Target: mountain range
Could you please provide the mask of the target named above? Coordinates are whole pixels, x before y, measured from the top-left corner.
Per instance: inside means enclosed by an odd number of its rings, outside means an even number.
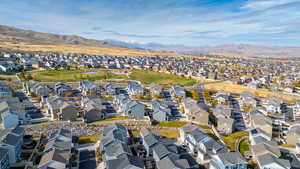
[[[196,56],[205,54],[205,55],[209,54],[229,56],[239,56],[262,57],[300,57],[300,47],[276,46],[251,45],[249,44],[230,44],[215,46],[197,46],[175,45],[168,45],[156,43],[134,43],[121,41],[112,39],[100,40],[88,39],[80,36],[74,35],[60,35],[56,34],[46,33],[37,32],[29,30],[24,30],[8,26],[0,25],[0,39],[2,42],[6,41],[14,43],[29,42],[32,44],[50,44],[52,45],[61,44],[98,47],[113,48],[117,47],[141,50],[153,51],[162,52],[172,52],[180,54],[192,55],[196,55]]]
[[[166,45],[155,43],[148,43],[144,44],[136,43],[132,43],[114,40],[103,40],[109,44],[140,49],[149,50],[160,51],[173,52],[190,55],[204,55],[211,54],[215,55],[236,56],[264,57],[300,57],[300,47],[280,46],[268,46],[262,45],[240,44],[230,44],[215,46],[214,47],[210,46],[196,46],[174,45]]]

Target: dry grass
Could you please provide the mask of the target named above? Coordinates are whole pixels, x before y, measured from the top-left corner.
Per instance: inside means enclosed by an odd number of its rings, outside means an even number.
[[[21,42],[16,43],[8,42],[3,42],[0,44],[0,48],[8,50],[18,51],[29,52],[47,52],[68,53],[88,54],[95,55],[101,55],[122,56],[167,56],[178,57],[183,55],[169,52],[158,52],[142,50],[130,49],[131,48],[113,47],[112,48],[106,47],[100,47],[86,46],[70,45],[56,44],[58,45],[44,44],[40,44],[38,45],[29,43]]]
[[[99,139],[99,135],[97,134],[93,135],[82,136],[78,137],[77,142],[79,144],[96,143],[94,142],[97,142]]]
[[[182,127],[188,123],[185,121],[163,121],[165,122],[160,122],[157,124],[155,124],[155,126],[162,127],[171,127],[178,128]]]
[[[299,97],[291,96],[286,95],[272,92],[262,90],[252,89],[240,85],[236,85],[229,82],[221,82],[223,83],[208,84],[203,87],[208,90],[212,90],[216,91],[221,90],[232,93],[241,93],[246,91],[251,92],[256,95],[256,96],[265,98],[268,97],[275,96],[279,98],[286,100],[284,101],[292,102],[300,99]]]
[[[169,138],[174,139],[179,138],[179,131],[176,129],[152,129],[151,131],[156,134],[166,138]]]
[[[288,148],[296,148],[296,146],[295,145],[287,144],[281,144],[280,146]]]

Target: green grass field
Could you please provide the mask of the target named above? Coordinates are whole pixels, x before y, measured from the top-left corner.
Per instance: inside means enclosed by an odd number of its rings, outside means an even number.
[[[140,81],[144,84],[150,84],[152,83],[164,85],[176,85],[174,84],[185,86],[191,86],[196,84],[196,80],[171,74],[155,72],[150,71],[138,70],[133,70],[131,73],[129,78],[125,75],[120,74],[108,73],[103,72],[102,68],[97,70],[50,70],[30,73],[26,73],[25,76],[31,75],[32,80],[53,82],[54,81],[65,81],[71,82],[84,80],[88,80],[92,81],[104,79],[117,79],[132,80],[136,80]],[[21,80],[26,80],[20,76]]]
[[[50,71],[46,71],[36,72],[32,73],[32,76],[33,80],[42,81],[69,81],[67,82],[73,81],[88,80],[93,81],[103,79],[124,79],[128,78],[124,75],[109,73],[105,73],[95,70],[48,70]],[[93,73],[88,73],[88,72],[92,72]]]
[[[242,141],[239,146],[239,150],[242,155],[246,154],[244,153],[250,150],[250,145],[248,141],[248,139],[247,141],[246,139]]]
[[[228,136],[222,136],[222,139],[230,149],[230,150],[234,151],[235,149],[235,145],[237,140],[245,136],[248,136],[249,134],[248,132],[244,131],[240,131],[236,132]]]
[[[133,70],[131,74],[130,75],[130,79],[132,80],[136,80],[140,81],[145,84],[150,84],[152,83],[164,85],[176,85],[174,84],[185,86],[191,86],[196,84],[196,80],[183,77],[176,75],[164,73],[154,72],[150,71],[138,70]]]

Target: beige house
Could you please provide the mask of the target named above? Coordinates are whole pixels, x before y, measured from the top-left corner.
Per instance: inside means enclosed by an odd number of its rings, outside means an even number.
[[[266,134],[271,137],[272,137],[272,120],[264,115],[260,113],[256,113],[252,112],[250,115],[251,127],[253,128],[257,128],[261,130]]]
[[[295,145],[300,142],[300,125],[294,125],[296,126],[291,126],[289,131],[286,137],[286,143],[288,144]]]

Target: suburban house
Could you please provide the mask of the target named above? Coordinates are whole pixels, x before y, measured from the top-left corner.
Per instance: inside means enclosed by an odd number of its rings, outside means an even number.
[[[119,158],[111,160],[105,161],[105,165],[106,169],[122,169],[126,168],[135,169],[144,169],[144,163],[142,159],[136,156],[128,155],[129,154],[126,154],[119,156]]]
[[[106,147],[110,145],[110,144],[123,143],[127,144],[128,142],[128,138],[129,134],[127,130],[123,125],[116,123],[112,123],[103,129],[100,134],[100,140],[99,147],[101,152],[105,151]]]
[[[46,104],[47,102],[48,114],[52,115],[51,116],[51,119],[54,120],[56,119],[66,121],[72,120],[76,120],[77,116],[79,112],[78,108],[72,103],[65,101],[64,98],[57,96],[52,96],[48,98]]]
[[[85,118],[87,122],[98,121],[96,120],[101,120],[108,117],[112,117],[117,114],[113,113],[107,113],[109,112],[108,107],[103,100],[98,97],[92,96],[84,96],[86,97],[82,97],[81,104],[81,105],[83,109]]]
[[[213,112],[210,116],[211,121],[216,127],[219,133],[223,135],[228,135],[232,133],[233,131],[234,120],[231,117],[231,108],[230,110],[229,106],[223,105],[219,105],[213,109],[212,112]]]
[[[296,144],[300,142],[300,125],[298,124],[294,124],[296,125],[291,126],[287,134],[286,139],[286,143],[292,145],[296,146]]]
[[[188,169],[199,168],[199,164],[190,156],[185,155],[186,153],[187,152],[182,152],[176,145],[172,144],[164,144],[160,143],[156,145],[155,145],[153,149],[153,157],[156,162],[157,169],[164,169],[177,168]]]
[[[162,101],[155,99],[153,100],[152,101],[152,106],[153,112],[152,116],[153,120],[158,122],[163,121],[167,121],[172,118],[172,113],[171,115],[172,110],[171,110],[170,106]]]
[[[209,168],[212,169],[227,169],[231,168],[238,169],[247,169],[248,162],[242,156],[239,152],[228,152],[224,153],[220,153],[213,156],[211,161],[210,164]]]
[[[282,155],[277,143],[266,133],[262,130],[258,128],[252,130],[251,129],[249,138],[251,146],[251,150],[253,158],[257,163],[259,169],[274,168],[283,169],[287,169],[291,168],[289,160],[282,159],[281,156]]]
[[[186,134],[186,143],[189,148],[190,152],[196,156],[203,161],[210,161],[212,157],[212,156],[222,152],[228,152],[228,151],[225,145],[216,141],[200,130],[198,129],[194,129]]]
[[[71,157],[71,149],[73,145],[72,140],[72,132],[68,130],[64,129],[59,129],[52,135],[50,137],[47,144],[45,146],[44,153],[42,157],[38,166],[39,169],[58,168],[58,169],[69,168],[70,166],[69,162]]]
[[[119,143],[121,142],[114,144],[112,144],[108,145],[105,149],[104,153],[103,158],[105,161],[117,159],[124,155],[132,155],[132,153],[128,145],[123,143]]]
[[[262,130],[267,135],[270,137],[272,137],[273,131],[272,120],[268,117],[263,114],[259,111],[253,110],[255,111],[250,112],[250,119],[251,127],[253,128]]]
[[[72,140],[72,133],[71,131],[66,129],[60,128],[55,133],[51,135],[46,145],[45,146],[44,152],[48,152],[54,149],[58,149],[62,151],[70,152],[73,145]]]
[[[273,96],[269,98],[267,98],[262,100],[262,105],[266,110],[267,112],[272,113],[281,113],[281,105],[283,104],[283,100],[274,96]]]
[[[117,106],[118,106],[119,111],[123,112],[125,116],[132,116],[136,118],[143,118],[145,114],[145,105],[136,100],[133,100],[126,95],[122,94],[120,94],[116,96],[114,101]]]
[[[151,84],[150,87],[150,91],[152,96],[157,96],[161,95],[162,91],[162,86],[161,86],[157,84]]]
[[[64,100],[64,98],[62,97],[60,97],[56,95],[55,96],[51,96],[47,99],[46,104],[48,109],[47,110],[48,114],[50,115],[52,120],[56,119],[58,118],[58,114],[60,110],[60,106],[63,104]]]
[[[25,89],[28,94],[34,94],[36,96],[42,97],[44,96],[48,96],[50,92],[50,90],[46,85],[39,83],[41,82],[33,81],[27,81],[29,82],[24,82],[23,85]]]
[[[100,150],[104,155],[103,160],[104,158],[104,167],[107,169],[121,169],[126,168],[143,169],[144,167],[144,163],[142,159],[136,156],[132,155],[130,148],[128,146],[128,137],[129,135],[127,129],[123,126],[117,123],[113,123],[104,128],[101,133],[100,140]]]
[[[9,150],[8,150],[4,148],[0,147],[0,168],[3,169],[8,169],[10,168],[9,163]]]
[[[20,124],[23,124],[27,122],[26,112],[25,111],[18,99],[10,98],[12,99],[8,99],[0,100],[0,115],[2,123],[2,127],[5,128],[14,128]]]
[[[86,80],[82,81],[81,81],[79,85],[79,88],[84,96],[100,96],[101,94],[101,88],[98,86],[93,82]]]
[[[116,85],[113,83],[107,83],[105,86],[106,93],[109,95],[111,95],[111,96],[116,94]]]
[[[70,153],[65,151],[62,151],[58,149],[54,149],[50,151],[45,153],[42,157],[39,164],[37,168],[40,169],[50,169],[48,168],[62,169],[69,168],[69,165]]]
[[[251,108],[255,108],[257,105],[257,100],[255,99],[255,95],[253,93],[249,92],[242,92],[240,95],[239,103],[240,103],[241,108],[245,106],[250,106]]]
[[[138,94],[143,95],[144,95],[144,89],[142,85],[140,83],[132,81],[133,82],[128,82],[128,86],[127,88],[129,95],[134,96]]]
[[[69,96],[67,97],[79,95],[80,93],[81,92],[77,89],[73,88],[67,84],[65,83],[59,82],[55,84],[54,89],[57,95],[62,97]]]
[[[186,97],[186,93],[184,88],[178,85],[175,85],[171,86],[171,94],[173,97],[180,98],[185,98]]]
[[[9,85],[2,81],[0,81],[0,97],[11,97],[13,92],[10,86]]]
[[[259,169],[275,168],[278,169],[290,169],[290,162],[287,160],[281,159],[271,154],[265,154],[258,157],[257,158],[257,162]]]
[[[69,121],[76,120],[77,117],[79,112],[78,108],[72,103],[68,102],[63,102],[63,103],[60,108],[58,114],[58,119],[62,120],[63,121]]]
[[[197,101],[194,100],[190,98],[185,98],[187,99],[184,99],[182,104],[184,109],[184,116],[187,117],[188,120],[192,122],[204,125],[208,125],[209,121],[209,115],[208,110],[209,112],[209,107],[206,105],[202,104],[198,104]]]
[[[23,143],[24,129],[20,127],[17,127],[13,129],[1,129],[0,132],[0,148],[6,149],[8,152],[8,156],[9,162],[10,164],[15,163],[20,160],[21,160],[21,147]]]
[[[217,99],[218,104],[227,104],[229,100],[229,96],[230,94],[226,92],[222,91],[218,91],[213,97],[216,101]]]
[[[142,139],[142,143],[146,150],[146,151],[147,156],[152,156],[153,154],[153,147],[157,144],[159,143],[159,137],[156,135],[152,133],[147,129],[146,128],[142,128],[140,131],[140,134]]]
[[[187,123],[187,124],[183,126],[180,128],[179,129],[179,136],[180,134],[179,139],[179,141],[184,144],[187,144],[187,139],[186,141],[187,135],[188,133],[194,130],[196,130],[196,129],[201,131],[201,129],[196,125],[189,123]]]
[[[295,101],[297,102],[294,102],[288,105],[288,109],[289,107],[292,111],[293,117],[293,119],[299,118],[300,116],[300,101]]]

